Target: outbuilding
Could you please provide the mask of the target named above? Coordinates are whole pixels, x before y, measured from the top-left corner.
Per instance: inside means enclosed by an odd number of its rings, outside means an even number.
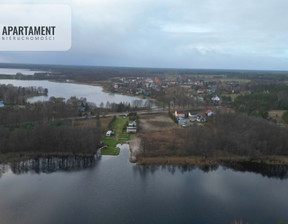
[[[128,126],[126,132],[129,133],[136,133],[137,132],[137,128],[132,126]]]

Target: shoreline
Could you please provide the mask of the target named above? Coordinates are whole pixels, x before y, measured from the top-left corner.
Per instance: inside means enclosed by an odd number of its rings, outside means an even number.
[[[6,153],[0,153],[0,164],[7,164],[15,162],[19,162],[42,157],[66,157],[70,156],[87,157],[91,157],[98,153],[97,152],[93,153],[82,153],[62,152],[50,152],[44,153],[46,152],[41,153],[31,152],[10,152]]]
[[[200,166],[215,165],[219,165],[223,163],[239,163],[244,162],[254,164],[277,165],[281,165],[288,166],[288,156],[264,156],[260,158],[252,158],[243,156],[217,157],[204,158],[199,156],[189,156],[185,157],[175,156],[151,157],[145,157],[141,156],[137,159],[136,163],[140,165],[167,165],[182,166],[189,165]]]
[[[105,88],[105,84],[100,82],[101,83],[97,82],[89,83],[83,82],[79,82],[75,81],[71,82],[65,82],[64,80],[64,82],[53,80],[46,80],[49,81],[59,83],[77,84],[81,85],[96,86],[102,87],[102,92],[121,95],[127,96],[136,97],[143,99],[147,99],[155,103],[157,103],[157,100],[154,99],[148,96],[138,95],[131,94],[127,94],[120,92],[114,92],[110,91]]]
[[[281,156],[277,155],[263,156],[256,158],[246,156],[232,155],[220,155],[213,157],[207,157],[205,158],[201,156],[168,156],[145,156],[141,155],[143,151],[141,144],[141,137],[135,136],[129,141],[130,153],[129,160],[131,163],[135,163],[139,165],[161,165],[184,166],[188,165],[197,166],[208,166],[219,165],[225,163],[240,163],[242,162],[254,164],[277,165],[281,165],[288,166],[288,156]]]

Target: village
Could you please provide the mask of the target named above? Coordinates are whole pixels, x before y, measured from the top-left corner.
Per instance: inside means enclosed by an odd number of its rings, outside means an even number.
[[[217,94],[230,94],[251,93],[247,91],[243,84],[247,83],[250,80],[232,79],[226,79],[221,76],[207,76],[200,78],[196,76],[188,76],[172,75],[168,77],[163,76],[159,77],[134,77],[136,78],[128,77],[122,77],[118,79],[114,82],[114,80],[108,88],[111,92],[126,94],[130,94],[140,96],[153,97],[153,93],[170,88],[181,87],[185,89],[188,96],[196,100],[204,102],[206,100],[206,96],[213,96],[208,100],[212,100],[214,102],[218,102],[221,100]]]

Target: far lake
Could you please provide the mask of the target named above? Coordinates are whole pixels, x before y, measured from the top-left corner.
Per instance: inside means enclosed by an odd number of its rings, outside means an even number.
[[[288,223],[288,182],[287,167],[275,166],[261,167],[250,167],[247,172],[241,165],[228,168],[224,166],[199,168],[195,167],[155,166],[140,166],[129,162],[129,145],[123,145],[119,156],[105,156],[87,159],[74,158],[62,159],[53,158],[20,163],[0,166],[0,222],[7,224],[27,223],[32,224],[61,224],[65,223],[74,224],[108,223],[129,224],[217,224],[230,224],[235,219],[240,219],[251,224],[276,224],[281,221]]]
[[[107,93],[103,92],[103,88],[99,86],[92,86],[79,84],[67,83],[62,83],[52,82],[44,80],[45,81],[18,80],[10,79],[12,80],[4,79],[6,80],[0,79],[0,84],[11,84],[15,86],[29,87],[31,86],[47,88],[48,90],[48,96],[41,96],[30,98],[28,101],[32,103],[39,101],[47,101],[51,96],[65,98],[66,100],[75,95],[78,98],[82,98],[80,97],[86,98],[88,102],[94,103],[98,106],[103,102],[105,107],[107,102],[114,103],[118,103],[122,102],[127,103],[132,103],[136,100],[141,100],[141,98],[116,94]],[[143,99],[143,104],[145,101]]]
[[[45,73],[48,71],[35,71],[28,69],[23,69],[7,68],[0,68],[0,75],[16,75],[17,73],[21,73],[23,75],[34,75],[34,73]]]

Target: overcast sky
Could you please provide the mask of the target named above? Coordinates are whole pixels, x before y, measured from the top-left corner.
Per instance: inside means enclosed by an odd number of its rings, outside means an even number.
[[[112,66],[190,68],[243,69],[257,69],[288,70],[288,0],[151,0],[55,0],[36,0],[32,1],[18,0],[0,0],[1,3],[64,3],[70,5],[72,12],[72,48],[66,52],[0,52],[0,62],[81,65]]]

